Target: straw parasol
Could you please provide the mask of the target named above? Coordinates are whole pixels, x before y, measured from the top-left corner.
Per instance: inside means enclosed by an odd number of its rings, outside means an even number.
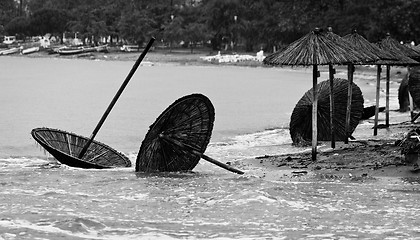
[[[81,168],[95,168],[99,169],[117,167],[131,167],[131,161],[121,153],[102,143],[95,141],[90,144],[86,154],[81,159],[77,156],[89,139],[85,137],[61,130],[48,128],[36,128],[31,131],[31,134],[35,140],[60,162],[69,166]]]
[[[391,37],[389,32],[386,37],[379,42],[378,45],[381,49],[393,55],[396,60],[384,60],[380,61],[378,65],[377,80],[376,105],[380,104],[379,103],[380,80],[381,64],[386,65],[386,93],[387,109],[389,109],[389,93],[390,71],[390,66],[407,66],[420,64],[414,59],[420,59],[420,52],[401,44],[396,40]],[[378,115],[378,108],[375,112],[374,135],[377,135]],[[386,126],[389,126],[389,110],[386,113]]]
[[[353,30],[353,32],[343,37],[347,41],[367,55],[380,60],[375,61],[368,64],[376,64],[380,72],[380,64],[383,64],[389,60],[396,60],[397,58],[392,54],[383,50],[375,44],[371,43],[362,36],[358,34],[356,30]],[[353,82],[353,73],[355,69],[353,65],[349,65],[348,74],[349,84],[351,85]],[[386,109],[387,123],[389,120],[389,81],[387,84],[387,96]],[[348,105],[346,121],[346,128],[349,129],[350,110],[351,106]],[[348,88],[349,92],[348,96],[349,96],[348,104],[351,103],[351,92],[352,88]],[[375,110],[380,107],[376,104]],[[348,141],[346,138],[346,144]]]
[[[264,64],[275,65],[292,65],[313,66],[313,96],[312,123],[312,159],[316,161],[317,133],[317,96],[317,79],[319,76],[318,65],[330,65],[355,63],[373,60],[360,58],[360,53],[358,52],[348,44],[346,42],[333,40],[325,34],[325,32],[318,28],[316,29],[289,45],[285,50],[268,55],[264,60]]]
[[[136,161],[136,171],[149,172],[165,172],[188,171],[192,170],[198,163],[201,157],[202,158],[228,170],[239,174],[243,174],[243,172],[204,155],[207,146],[210,140],[214,122],[214,108],[210,100],[205,96],[201,94],[192,94],[179,99],[169,106],[156,120],[151,126],[142,143]]]
[[[337,78],[335,78],[333,82],[334,86],[333,98],[334,104],[335,102],[333,119],[334,125],[338,127],[335,132],[335,138],[338,140],[345,140],[356,128],[363,114],[363,103],[364,101],[362,93],[359,87],[355,84],[351,85],[353,89],[352,94],[350,128],[346,134],[344,125],[346,117],[348,86],[349,88],[348,80]],[[306,142],[311,140],[311,115],[310,117],[313,101],[313,89],[309,89],[303,96],[296,105],[292,113],[290,123],[290,134],[294,144],[299,145],[301,141]],[[317,85],[318,97],[319,95],[318,104],[319,105],[317,114],[318,124],[318,131],[317,139],[323,141],[331,141],[330,128],[330,124],[331,120],[329,112],[330,104],[330,89],[329,80],[325,80]]]
[[[39,129],[33,129],[32,134],[36,141],[39,143],[59,161],[72,166],[77,166],[87,168],[103,168],[103,166],[114,166],[112,160],[109,164],[105,164],[102,160],[100,165],[94,164],[93,159],[102,159],[102,155],[106,152],[112,152],[112,150],[102,151],[92,151],[92,144],[96,144],[94,150],[99,143],[93,140],[94,139],[115,104],[137,69],[154,42],[155,38],[152,37],[146,47],[138,58],[127,76],[109,105],[89,138],[87,138],[74,134],[69,135],[69,133],[61,130],[55,130],[43,131],[44,134],[38,134]],[[61,144],[56,144],[63,142],[63,138],[67,138],[71,135],[71,142],[69,138],[66,143],[69,144],[67,151],[62,149],[64,149]],[[91,158],[86,158],[86,154],[88,155],[92,153],[96,154]],[[85,164],[88,159],[90,164]],[[73,144],[77,148],[71,148]],[[48,139],[44,137],[48,135]],[[60,154],[63,152],[67,154]],[[79,145],[83,143],[83,146]],[[101,144],[103,146],[107,145]]]

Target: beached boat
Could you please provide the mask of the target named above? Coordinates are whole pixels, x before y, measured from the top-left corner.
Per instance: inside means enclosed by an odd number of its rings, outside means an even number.
[[[21,50],[20,49],[19,47],[14,47],[16,48],[11,48],[6,50],[0,51],[0,55],[8,55],[17,53]]]
[[[61,55],[72,55],[79,54],[84,52],[83,48],[79,47],[73,48],[75,47],[64,47],[66,48],[61,48],[56,51]]]
[[[41,49],[38,47],[32,47],[22,50],[22,52],[20,53],[25,54],[30,54],[36,52],[37,52]]]

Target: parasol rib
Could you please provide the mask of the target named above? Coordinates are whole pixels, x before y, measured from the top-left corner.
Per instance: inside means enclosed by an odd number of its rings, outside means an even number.
[[[96,135],[108,116],[116,102],[129,82],[142,61],[147,53],[151,47],[155,39],[156,38],[152,37],[146,47],[141,54],[133,66],[131,70],[118,91],[114,97],[94,130],[90,137],[88,141],[81,151],[78,156],[78,158],[83,158],[88,148],[94,139]]]

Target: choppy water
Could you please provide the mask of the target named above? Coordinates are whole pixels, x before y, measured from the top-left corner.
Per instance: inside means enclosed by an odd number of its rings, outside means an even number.
[[[246,175],[238,176],[201,161],[193,173],[147,174],[135,174],[134,169],[86,170],[57,165],[54,159],[45,157],[30,137],[30,129],[43,126],[72,131],[88,137],[131,67],[132,62],[111,62],[52,59],[33,59],[13,57],[0,57],[0,113],[0,239],[156,239],[178,238],[229,239],[234,238],[257,239],[356,239],[420,239],[419,202],[420,184],[412,179],[383,179],[362,184],[325,179],[318,181],[269,180],[257,177],[259,169],[245,169]],[[127,154],[133,162],[149,126],[166,107],[178,98],[196,92],[202,93],[210,98],[216,108],[216,122],[211,142],[206,153],[223,161],[302,150],[291,146],[287,126],[294,105],[311,86],[311,70],[181,66],[158,65],[139,69],[111,113],[98,135],[97,139]],[[363,82],[362,90],[366,88],[366,102],[371,102],[371,85]],[[393,97],[397,87],[393,86]]]

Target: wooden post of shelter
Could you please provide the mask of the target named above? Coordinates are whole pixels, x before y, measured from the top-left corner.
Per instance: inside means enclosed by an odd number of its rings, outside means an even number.
[[[379,101],[380,87],[381,69],[381,64],[377,65],[377,78],[376,95],[376,100],[375,113],[374,130],[374,134],[372,135],[376,136],[377,134],[378,119],[379,109]]]
[[[344,141],[346,145],[350,141],[348,141],[350,129],[350,121],[351,109],[352,97],[353,91],[352,93],[353,81],[353,74],[355,69],[353,64],[349,64],[348,67],[348,96],[347,101],[346,118],[345,129],[346,137]]]
[[[331,148],[335,148],[335,128],[333,118],[334,120],[334,94],[333,90],[334,86],[334,78],[335,70],[332,65],[333,64],[329,64],[329,74],[330,92],[330,122],[331,140]]]
[[[312,113],[312,160],[316,162],[317,148],[317,106],[318,102],[317,83],[317,79],[319,76],[318,66],[314,64],[313,67],[313,94]]]
[[[386,65],[386,107],[385,111],[386,115],[386,126],[388,129],[389,125],[389,107],[390,85],[390,65]]]

